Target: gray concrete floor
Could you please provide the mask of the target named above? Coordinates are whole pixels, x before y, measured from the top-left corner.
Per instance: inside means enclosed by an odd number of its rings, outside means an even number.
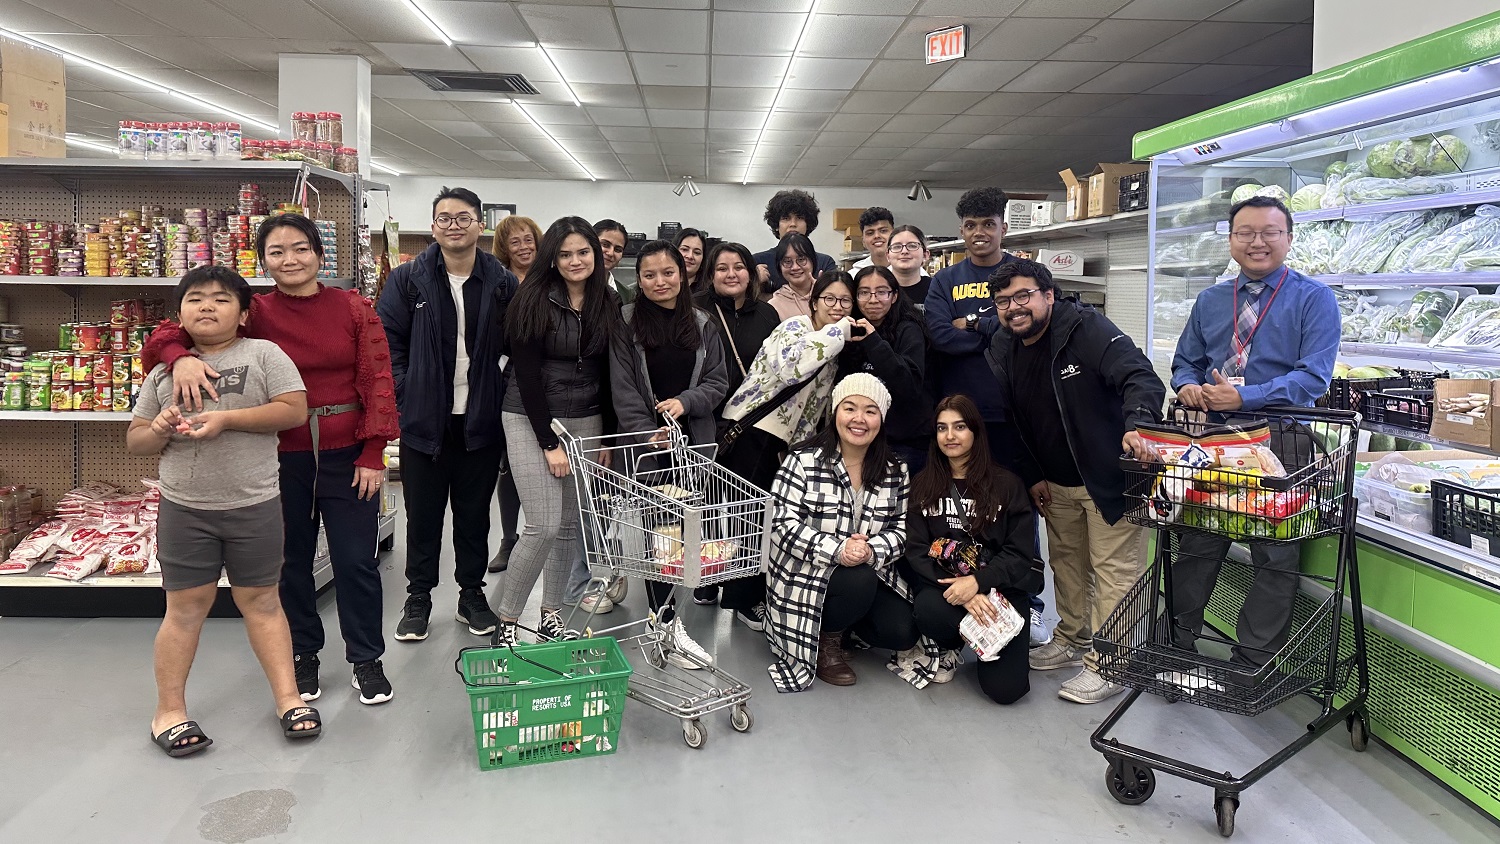
[[[168,759],[146,737],[154,699],[151,619],[0,620],[0,842],[134,842],[551,841],[596,836],[612,842],[767,841],[1203,842],[1217,840],[1210,789],[1162,776],[1151,801],[1135,807],[1115,803],[1103,786],[1105,764],[1087,740],[1108,709],[1063,703],[1054,694],[1070,672],[1032,673],[1033,692],[1015,707],[999,708],[982,699],[971,666],[952,683],[918,692],[884,670],[875,653],[857,656],[858,686],[778,696],[764,671],[769,659],[763,640],[715,608],[685,607],[688,627],[726,669],[753,684],[755,728],[746,735],[730,731],[726,712],[713,717],[704,749],[687,749],[676,720],[631,702],[616,755],[480,773],[463,688],[452,667],[458,648],[482,643],[448,618],[457,596],[447,573],[437,598],[431,637],[423,643],[391,642],[384,660],[397,694],[386,706],[362,707],[348,683],[331,595],[323,603],[330,645],[323,655],[322,737],[293,744],[280,737],[267,688],[237,620],[209,622],[189,687],[191,712],[215,740],[214,748],[183,760]],[[1382,745],[1356,755],[1338,728],[1244,794],[1234,840],[1244,842],[1495,842],[1498,827]],[[1314,708],[1301,700],[1253,720],[1145,699],[1123,724],[1122,738],[1206,765],[1243,772],[1296,735]],[[388,629],[405,598],[400,540],[383,559]],[[625,608],[605,617],[612,622],[643,611],[644,593],[635,583]]]

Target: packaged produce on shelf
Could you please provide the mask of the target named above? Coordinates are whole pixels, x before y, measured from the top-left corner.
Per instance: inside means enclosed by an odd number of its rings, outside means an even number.
[[[1371,148],[1367,160],[1371,174],[1377,177],[1392,179],[1450,174],[1460,171],[1469,158],[1468,146],[1454,135],[1445,134],[1436,138],[1430,135],[1402,140],[1388,141]]]
[[[1411,272],[1450,272],[1459,271],[1459,260],[1463,255],[1500,246],[1500,207],[1493,205],[1483,205],[1476,209],[1474,215],[1452,226],[1434,237],[1415,251],[1409,265]]]
[[[1379,271],[1386,273],[1394,273],[1409,272],[1409,266],[1418,249],[1436,236],[1450,227],[1457,224],[1461,215],[1457,209],[1444,209],[1432,213],[1421,226],[1393,249]]]
[[[1397,326],[1401,333],[1400,340],[1404,342],[1426,344],[1441,330],[1458,305],[1459,295],[1457,290],[1450,288],[1428,288],[1417,291],[1406,311],[1399,317]]]
[[[1491,309],[1465,324],[1440,343],[1446,347],[1469,348],[1493,348],[1500,347],[1500,310]]]
[[[1342,207],[1348,204],[1343,188],[1352,181],[1369,176],[1369,170],[1365,163],[1361,161],[1347,164],[1337,175],[1326,179],[1326,189],[1322,198],[1321,205],[1323,209],[1329,209]]]
[[[1430,346],[1448,345],[1448,341],[1466,327],[1500,308],[1500,296],[1488,295],[1473,295],[1463,300],[1441,329],[1429,342]]]
[[[155,480],[142,480],[144,492],[128,494],[109,484],[91,483],[66,493],[57,503],[54,516],[27,534],[0,566],[0,575],[24,573],[41,563],[53,562],[47,576],[76,582],[103,569],[106,575],[152,573],[159,570],[155,549],[155,533],[160,501],[159,486]]]
[[[1362,177],[1341,182],[1341,190],[1346,205],[1357,205],[1416,196],[1454,192],[1455,186],[1447,180],[1428,177],[1417,177],[1398,179],[1371,177]]]
[[[1308,275],[1321,275],[1331,272],[1330,265],[1343,246],[1351,226],[1347,220],[1334,220],[1305,223],[1297,227],[1294,239],[1285,260],[1286,265]]]
[[[1395,248],[1408,237],[1420,229],[1429,216],[1425,210],[1384,215],[1370,220],[1357,221],[1350,225],[1339,250],[1327,261],[1326,271],[1332,273],[1367,274],[1377,272]]]
[[[1345,160],[1335,160],[1327,165],[1324,172],[1325,183],[1332,183],[1334,180],[1342,178],[1347,172],[1349,165]]]

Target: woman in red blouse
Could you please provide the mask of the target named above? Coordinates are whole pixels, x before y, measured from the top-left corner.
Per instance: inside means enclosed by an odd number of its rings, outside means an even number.
[[[312,572],[321,518],[338,586],[336,593],[340,626],[362,704],[387,702],[394,693],[383,672],[382,592],[377,559],[379,491],[383,476],[383,448],[399,431],[389,352],[383,328],[371,305],[354,292],[326,287],[316,279],[324,249],[316,226],[305,215],[285,214],[266,219],[256,235],[260,262],[276,283],[274,291],[255,295],[243,335],[275,342],[296,363],[307,389],[309,423],[280,433],[280,482],[285,523],[284,564],[280,592],[291,629],[297,680],[302,699],[312,701],[321,695],[318,654],[325,642]],[[202,391],[214,398],[231,383],[190,354],[191,340],[170,320],[157,327],[142,353],[146,368],[162,360],[172,369],[175,399],[186,408],[202,407]]]

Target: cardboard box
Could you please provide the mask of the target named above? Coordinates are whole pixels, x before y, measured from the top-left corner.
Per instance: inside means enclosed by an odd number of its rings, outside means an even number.
[[[835,208],[833,214],[832,228],[843,230],[853,228],[858,235],[859,231],[859,219],[866,208]]]
[[[1500,382],[1483,379],[1440,379],[1435,382],[1433,416],[1430,432],[1433,436],[1449,441],[1491,449],[1500,444],[1500,430],[1494,425],[1495,405],[1500,398]],[[1462,412],[1446,412],[1442,409],[1445,400],[1460,399],[1473,394],[1488,396],[1491,404],[1483,413],[1478,415]]]
[[[1081,179],[1075,175],[1071,168],[1058,172],[1066,188],[1065,219],[1071,221],[1084,219],[1088,214],[1088,200],[1089,184],[1087,177]]]
[[[1102,163],[1097,165],[1089,176],[1089,183],[1087,204],[1089,217],[1105,216],[1118,213],[1119,191],[1119,180],[1123,177],[1138,173],[1150,167],[1137,162],[1127,162],[1115,164]]]
[[[9,105],[8,155],[21,157],[65,158],[66,92],[64,59],[56,53],[7,38],[0,38],[0,101]]]
[[[1027,202],[1030,213],[1032,227],[1040,227],[1047,226],[1062,222],[1066,219],[1066,203],[1053,201]]]
[[[856,251],[864,249],[862,235],[860,229],[856,226],[850,226],[843,229],[845,237],[846,251]]]

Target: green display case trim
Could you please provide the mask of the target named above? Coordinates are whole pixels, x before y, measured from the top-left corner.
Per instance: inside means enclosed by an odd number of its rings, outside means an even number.
[[[1495,12],[1277,87],[1136,135],[1133,142],[1133,157],[1138,160],[1207,141],[1240,131],[1383,90],[1392,86],[1479,63],[1500,55],[1500,12]]]

